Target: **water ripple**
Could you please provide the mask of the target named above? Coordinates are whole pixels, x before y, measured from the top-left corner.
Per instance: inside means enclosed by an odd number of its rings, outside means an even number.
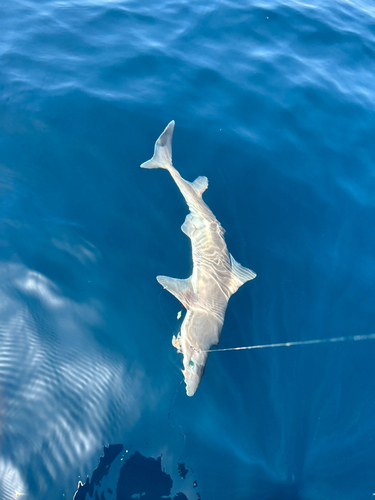
[[[89,337],[82,326],[82,318],[90,307],[86,304],[80,312],[80,306],[63,296],[56,286],[44,276],[21,265],[11,265],[3,264],[0,273],[2,282],[8,284],[1,290],[2,318],[0,326],[0,396],[1,400],[0,413],[2,436],[2,461],[0,467],[4,467],[4,474],[0,474],[0,497],[9,499],[9,491],[25,492],[26,476],[32,474],[35,498],[44,498],[47,483],[62,475],[70,474],[73,467],[89,462],[93,454],[114,430],[110,408],[130,430],[139,417],[142,371],[134,366],[129,370],[121,360],[100,350]],[[92,323],[94,316],[90,313],[89,318]]]
[[[227,92],[228,85],[250,92],[270,92],[271,87],[290,89],[286,101],[292,98],[293,87],[321,87],[331,94],[374,108],[374,80],[372,68],[375,56],[374,8],[364,2],[359,5],[347,2],[318,2],[314,7],[301,2],[259,2],[241,6],[220,2],[209,8],[182,2],[164,2],[157,7],[130,2],[123,4],[112,2],[78,3],[52,2],[45,2],[42,9],[31,2],[21,8],[16,18],[8,11],[13,30],[8,30],[6,22],[1,26],[6,40],[0,48],[6,73],[7,84],[18,85],[19,90],[29,88],[52,92],[80,89],[90,94],[117,101],[132,99],[141,102],[148,102],[152,99],[163,100],[167,97],[166,85],[175,87],[176,96],[184,95],[186,104],[190,82],[185,79],[188,73],[214,93],[205,93],[206,100],[216,104],[221,97],[224,103],[233,92]],[[208,105],[207,114],[211,114],[213,105]]]

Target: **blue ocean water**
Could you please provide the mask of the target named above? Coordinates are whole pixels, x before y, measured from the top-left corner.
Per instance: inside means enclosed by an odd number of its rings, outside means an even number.
[[[181,374],[182,360],[170,343],[178,328],[178,302],[155,282],[156,274],[186,278],[191,272],[190,240],[179,230],[188,211],[182,197],[165,170],[142,171],[138,166],[152,156],[154,142],[170,120],[176,121],[173,149],[174,165],[188,181],[205,174],[211,183],[203,197],[225,229],[228,249],[239,262],[257,272],[257,278],[243,286],[230,300],[220,343],[221,348],[375,333],[374,283],[375,279],[375,124],[375,6],[370,0],[264,1],[191,1],[15,0],[1,5],[0,141],[0,499],[72,499],[80,479],[83,483],[97,465],[105,444],[124,444],[124,455],[136,451],[147,457],[162,457],[162,467],[173,479],[172,494],[183,492],[187,498],[254,500],[367,500],[375,494],[375,341],[366,341],[210,354],[200,387],[192,399],[186,396]],[[184,480],[177,470],[179,461],[190,469]]]

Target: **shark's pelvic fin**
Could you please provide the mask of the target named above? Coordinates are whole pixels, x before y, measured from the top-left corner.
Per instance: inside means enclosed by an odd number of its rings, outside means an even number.
[[[193,288],[191,282],[191,278],[185,279],[180,279],[172,278],[164,276],[157,276],[157,280],[163,287],[165,289],[175,296],[186,309],[189,309],[189,304],[191,305],[194,300],[194,293]]]
[[[256,277],[256,273],[249,269],[244,267],[236,261],[232,255],[230,253],[230,258],[232,270],[237,279],[240,283],[240,286],[244,284],[246,282],[255,278]]]
[[[181,227],[182,232],[188,236],[189,237],[190,237],[193,230],[194,230],[194,226],[193,219],[192,215],[189,213],[186,217],[184,222]]]
[[[175,123],[173,120],[167,126],[156,142],[155,144],[154,153],[153,157],[148,161],[141,164],[141,168],[149,168],[147,169],[160,168],[169,169],[172,165],[172,139]]]
[[[190,183],[195,190],[196,190],[199,195],[202,195],[204,191],[208,188],[208,181],[207,177],[203,176],[199,176],[194,182]]]

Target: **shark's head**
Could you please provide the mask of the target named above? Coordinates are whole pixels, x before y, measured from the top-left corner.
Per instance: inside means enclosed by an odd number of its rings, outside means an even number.
[[[188,396],[194,396],[203,375],[210,347],[218,342],[218,333],[219,325],[217,321],[213,316],[201,311],[188,311],[181,327],[181,333],[179,338],[180,346],[180,350],[183,355],[183,362],[184,368],[182,371],[186,387],[186,392]]]

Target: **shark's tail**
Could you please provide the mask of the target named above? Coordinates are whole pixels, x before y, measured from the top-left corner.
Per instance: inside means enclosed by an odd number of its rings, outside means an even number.
[[[175,122],[171,121],[167,126],[156,142],[155,144],[154,153],[153,157],[148,161],[141,164],[141,168],[146,168],[150,169],[157,168],[163,168],[168,170],[172,165],[172,139],[174,128]]]

